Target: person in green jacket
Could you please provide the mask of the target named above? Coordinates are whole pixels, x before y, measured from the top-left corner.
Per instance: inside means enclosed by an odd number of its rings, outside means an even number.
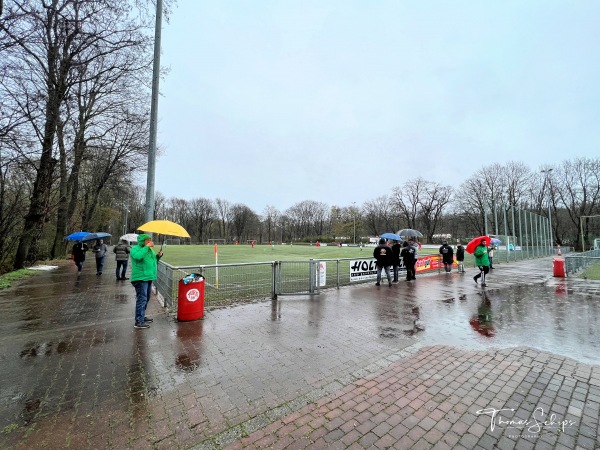
[[[487,247],[486,243],[486,239],[481,239],[480,244],[476,247],[474,253],[475,259],[475,263],[479,268],[481,272],[473,277],[474,281],[478,284],[478,280],[481,276],[482,280],[482,286],[485,287],[487,286],[485,282],[485,275],[489,273],[489,267],[490,263],[489,261]]]
[[[154,243],[149,235],[145,234],[140,234],[137,239],[138,245],[134,246],[130,251],[131,263],[131,282],[135,289],[136,293],[136,298],[135,321],[134,328],[142,329],[149,328],[149,323],[154,320],[145,315],[147,306],[152,293],[152,283],[157,277],[157,267],[158,261],[163,255],[162,250],[155,254],[154,247]]]

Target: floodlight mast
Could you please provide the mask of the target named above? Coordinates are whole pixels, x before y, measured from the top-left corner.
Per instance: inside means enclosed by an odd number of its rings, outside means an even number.
[[[549,200],[548,203],[549,224],[550,244],[550,248],[552,253],[554,247],[553,242],[552,228],[551,213],[551,205]],[[544,173],[544,183],[542,191],[543,190],[544,192],[545,188],[546,182],[550,173],[553,169],[554,168],[548,168],[550,169],[541,170],[541,173]]]
[[[155,193],[155,164],[156,156],[157,122],[159,88],[160,66],[161,34],[162,12],[162,0],[156,0],[156,7],[155,30],[154,49],[153,72],[151,102],[150,127],[150,131],[148,155],[147,180],[146,195],[146,218],[149,222],[154,219]]]

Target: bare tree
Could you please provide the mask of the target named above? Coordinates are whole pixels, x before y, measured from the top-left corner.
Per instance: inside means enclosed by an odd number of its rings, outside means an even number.
[[[263,215],[263,225],[265,226],[267,234],[267,240],[271,242],[274,238],[274,229],[279,220],[281,213],[277,208],[268,205],[265,209]]]
[[[556,194],[564,207],[573,226],[572,245],[579,246],[582,238],[581,233],[583,224],[583,239],[589,246],[589,221],[582,221],[582,216],[588,216],[600,214],[600,159],[580,158],[571,161],[565,161],[557,170],[552,172],[552,178],[556,185]]]
[[[35,243],[48,217],[55,170],[58,162],[55,146],[57,131],[62,126],[60,118],[61,106],[67,99],[77,73],[84,73],[85,69],[111,51],[117,51],[131,45],[133,29],[127,2],[82,0],[50,0],[46,2],[32,2],[24,0],[12,0],[0,25],[0,29],[14,45],[8,55],[13,68],[13,95],[20,96],[19,108],[28,114],[30,130],[39,140],[40,150],[35,165],[37,170],[28,212],[25,217],[24,226],[15,258],[14,268],[24,267],[25,261],[36,257]],[[148,40],[139,33],[139,38]]]
[[[215,209],[211,200],[204,198],[198,198],[192,200],[189,205],[189,229],[194,237],[195,235],[200,243],[204,242],[208,236],[210,225],[216,218]]]

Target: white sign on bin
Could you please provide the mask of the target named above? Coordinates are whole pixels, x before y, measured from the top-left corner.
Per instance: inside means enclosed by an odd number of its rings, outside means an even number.
[[[197,301],[200,297],[200,293],[198,289],[192,288],[194,289],[190,289],[186,294],[186,297],[188,301],[193,302]]]

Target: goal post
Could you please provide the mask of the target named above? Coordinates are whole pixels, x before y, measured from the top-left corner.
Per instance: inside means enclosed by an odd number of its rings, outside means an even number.
[[[171,239],[165,239],[163,243],[165,246],[176,245],[181,245],[181,239],[173,238],[169,238]]]
[[[208,245],[215,244],[223,244],[223,246],[226,242],[226,239],[218,238],[209,238],[208,240],[207,238]]]

